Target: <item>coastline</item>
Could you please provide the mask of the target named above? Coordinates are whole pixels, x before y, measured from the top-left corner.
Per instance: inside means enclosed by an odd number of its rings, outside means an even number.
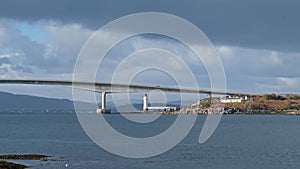
[[[19,163],[17,162],[20,161],[32,160],[39,161],[47,161],[51,158],[50,156],[35,154],[4,154],[0,155],[0,168],[10,169],[23,169],[33,167]]]
[[[254,97],[254,98],[231,102],[222,102],[222,98],[208,98],[201,100],[196,103],[189,106],[183,107],[178,111],[170,112],[172,111],[165,111],[162,113],[169,114],[265,114],[271,114],[294,115],[300,115],[300,96],[296,95],[284,95],[266,94],[260,97]]]
[[[252,110],[248,111],[234,110],[231,109],[222,111],[215,111],[210,109],[206,109],[198,110],[188,109],[190,110],[183,110],[171,112],[169,111],[144,113],[145,114],[196,114],[203,115],[216,114],[231,115],[235,114],[244,115],[300,115],[300,111],[298,110]]]
[[[204,108],[184,107],[179,110],[175,111],[163,110],[165,111],[149,111],[129,112],[115,112],[110,114],[147,114],[151,115],[152,114],[175,114],[173,115],[180,114],[197,114],[201,115],[214,114],[233,115],[235,114],[254,115],[300,115],[300,110],[263,110],[265,109],[257,110],[246,110],[235,108],[232,109],[230,108],[223,107],[205,108]]]

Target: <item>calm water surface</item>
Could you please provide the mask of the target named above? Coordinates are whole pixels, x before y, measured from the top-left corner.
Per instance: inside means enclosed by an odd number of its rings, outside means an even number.
[[[224,115],[219,126],[214,134],[208,141],[203,144],[197,142],[204,121],[207,116],[199,115],[194,127],[189,134],[178,146],[163,154],[152,158],[136,159],[125,158],[113,155],[105,151],[92,142],[82,129],[76,117],[76,113],[69,112],[29,113],[14,113],[2,112],[0,115],[0,154],[7,154],[14,153],[21,154],[34,153],[55,156],[55,161],[33,162],[20,162],[32,165],[36,168],[113,168],[132,168],[136,169],[145,168],[152,168],[163,169],[167,168],[178,169],[186,168],[195,169],[235,169],[272,168],[285,169],[300,168],[300,116],[282,115]],[[137,127],[138,124],[124,120],[121,115],[105,115],[106,118],[114,128],[119,130],[124,133],[132,136],[143,137],[154,135],[168,128],[176,119],[176,115],[162,115],[159,119],[154,122]]]

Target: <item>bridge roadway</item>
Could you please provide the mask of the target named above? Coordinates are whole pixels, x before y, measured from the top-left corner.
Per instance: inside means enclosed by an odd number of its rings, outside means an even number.
[[[109,93],[146,93],[150,92],[154,90],[159,90],[165,92],[191,93],[208,94],[210,98],[212,94],[226,95],[249,96],[258,96],[255,94],[242,93],[222,91],[210,90],[197,89],[181,88],[168,87],[154,86],[146,85],[122,84],[118,84],[98,82],[90,82],[78,81],[56,80],[38,80],[18,79],[0,79],[0,84],[18,84],[41,85],[49,85],[53,86],[54,85],[58,86],[71,87],[77,89],[90,91],[95,92],[102,93],[102,110],[105,110],[106,94]]]

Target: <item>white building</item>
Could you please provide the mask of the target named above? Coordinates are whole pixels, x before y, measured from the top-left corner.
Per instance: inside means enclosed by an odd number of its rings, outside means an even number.
[[[221,103],[241,103],[243,99],[242,97],[238,97],[228,96],[224,96],[226,97],[222,97],[220,100]]]
[[[146,93],[143,98],[143,111],[149,111],[147,110],[152,111],[175,111],[181,109],[178,107],[169,107],[165,106],[159,107],[149,107],[148,104],[148,97]]]

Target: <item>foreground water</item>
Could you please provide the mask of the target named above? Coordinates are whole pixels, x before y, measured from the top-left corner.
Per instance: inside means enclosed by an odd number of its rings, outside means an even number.
[[[43,154],[57,157],[54,161],[27,161],[21,161],[21,163],[32,165],[36,168],[115,168],[152,168],[163,169],[168,168],[183,169],[181,168],[209,169],[274,168],[283,169],[300,168],[300,116],[278,115],[224,115],[218,128],[211,138],[203,144],[198,143],[199,134],[206,116],[202,115],[198,117],[195,125],[187,137],[178,146],[163,154],[152,158],[136,159],[125,158],[110,154],[99,147],[91,141],[82,129],[74,113],[73,112],[25,113],[3,112],[0,115],[0,154],[10,154],[14,153],[21,154]],[[152,123],[143,125],[139,128],[135,126],[137,124],[126,121],[119,115],[105,115],[106,119],[117,129],[130,135],[137,133],[142,133],[141,137],[157,134],[170,126],[176,117],[175,115],[162,115],[160,119]]]

